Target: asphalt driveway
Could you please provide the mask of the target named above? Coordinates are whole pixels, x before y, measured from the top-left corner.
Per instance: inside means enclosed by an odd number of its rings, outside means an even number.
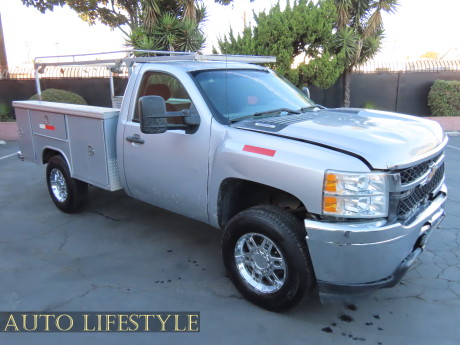
[[[321,305],[317,296],[309,298],[294,310],[281,314],[268,312],[245,301],[227,278],[220,255],[220,232],[212,227],[129,198],[121,191],[113,193],[90,187],[90,202],[82,213],[75,215],[62,214],[51,201],[46,186],[44,168],[7,156],[19,150],[17,142],[0,145],[0,311],[201,311],[201,332],[196,334],[160,333],[0,333],[0,344],[157,344],[165,342],[173,344],[327,344],[458,344],[460,340],[460,179],[460,137],[451,137],[446,152],[447,183],[450,194],[445,206],[447,217],[431,238],[426,250],[401,283],[395,288],[382,290],[352,305]]]

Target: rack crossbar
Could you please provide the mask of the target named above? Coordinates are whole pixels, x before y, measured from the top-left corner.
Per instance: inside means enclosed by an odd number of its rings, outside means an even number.
[[[211,55],[196,55],[194,60],[201,61],[222,61],[235,62],[256,63],[276,63],[276,57],[268,56],[263,56],[229,55],[221,55],[213,54]]]

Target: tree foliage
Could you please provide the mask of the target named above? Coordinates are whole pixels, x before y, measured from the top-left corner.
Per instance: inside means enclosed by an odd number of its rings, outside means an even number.
[[[127,23],[132,28],[138,25],[141,16],[142,6],[141,1],[135,0],[22,0],[24,5],[34,7],[44,14],[47,11],[52,11],[56,7],[63,7],[66,5],[77,13],[81,19],[91,25],[99,22],[112,28],[116,28]]]
[[[57,6],[68,6],[78,14],[82,20],[91,25],[100,22],[112,28],[120,28],[127,36],[127,44],[137,49],[171,50],[178,51],[196,51],[202,48],[205,41],[201,26],[206,17],[206,8],[201,0],[67,0],[22,0],[23,4],[34,7],[43,13],[51,11]],[[128,25],[130,29],[129,33],[122,28],[123,25]]]
[[[144,25],[151,26],[156,22],[159,14],[168,13],[175,14],[179,17],[189,19],[195,19],[195,10],[197,1],[193,0],[21,0],[27,7],[31,6],[37,9],[41,12],[52,11],[56,7],[62,7],[67,6],[76,12],[82,20],[92,25],[98,21],[112,28],[116,28],[126,24],[133,28]]]
[[[214,0],[215,3],[218,3],[222,5],[226,5],[233,4],[234,0]],[[250,2],[254,2],[256,0],[250,0]]]
[[[143,7],[142,24],[131,31],[126,40],[127,44],[137,49],[176,51],[197,51],[201,49],[205,41],[204,35],[201,29],[202,24],[206,18],[206,8],[203,3],[197,3],[193,0],[180,0],[176,1],[154,0],[143,0]]]
[[[437,80],[432,86],[428,96],[428,105],[431,108],[432,116],[460,116],[460,81],[452,80],[454,81]]]
[[[426,53],[420,56],[420,58],[434,59],[438,59],[440,54],[436,52],[432,51],[427,51]]]
[[[344,90],[344,107],[350,106],[350,77],[354,66],[365,63],[371,59],[380,51],[382,42],[384,38],[382,11],[391,14],[395,13],[398,5],[398,0],[335,0],[337,11],[337,21],[336,25],[337,33],[337,39],[336,52],[340,51],[345,53],[345,66],[343,78]]]
[[[0,122],[11,122],[13,118],[11,115],[11,110],[9,106],[3,103],[0,103]]]
[[[349,68],[355,65],[364,63],[375,56],[381,48],[382,39],[384,38],[382,12],[395,13],[398,4],[398,0],[335,0],[337,11],[337,21],[336,25],[337,31],[337,49],[345,48],[346,56],[346,64]]]
[[[281,11],[279,2],[266,13],[254,14],[256,25],[254,29],[247,27],[242,34],[235,35],[231,28],[229,34],[218,40],[218,47],[221,53],[228,54],[272,55],[277,57],[277,62],[269,66],[298,86],[314,84],[323,88],[333,85],[343,71],[344,59],[344,53],[334,53],[335,45],[333,30],[337,17],[337,13],[333,0],[319,0],[315,5],[312,1],[298,0],[291,6],[288,0],[285,10]],[[296,69],[291,68],[295,58],[302,55],[306,56]]]

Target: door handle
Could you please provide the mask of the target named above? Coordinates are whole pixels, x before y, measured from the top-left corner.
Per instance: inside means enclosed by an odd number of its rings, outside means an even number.
[[[142,139],[140,137],[138,134],[136,134],[130,137],[126,137],[126,141],[134,143],[143,144],[146,142]]]

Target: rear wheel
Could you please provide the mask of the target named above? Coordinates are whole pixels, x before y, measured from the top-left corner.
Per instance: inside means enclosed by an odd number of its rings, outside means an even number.
[[[78,211],[82,208],[86,201],[88,192],[88,185],[81,181],[75,179],[71,177],[69,168],[64,158],[58,155],[50,158],[46,171],[47,184],[50,195],[57,208],[66,213],[73,213]]]
[[[280,208],[272,206],[257,206],[241,212],[231,219],[225,229],[222,240],[222,252],[224,263],[230,278],[235,286],[246,299],[259,306],[272,311],[282,311],[287,310],[297,305],[306,293],[311,291],[316,282],[310,257],[305,239],[305,231],[300,220],[288,212]]]

